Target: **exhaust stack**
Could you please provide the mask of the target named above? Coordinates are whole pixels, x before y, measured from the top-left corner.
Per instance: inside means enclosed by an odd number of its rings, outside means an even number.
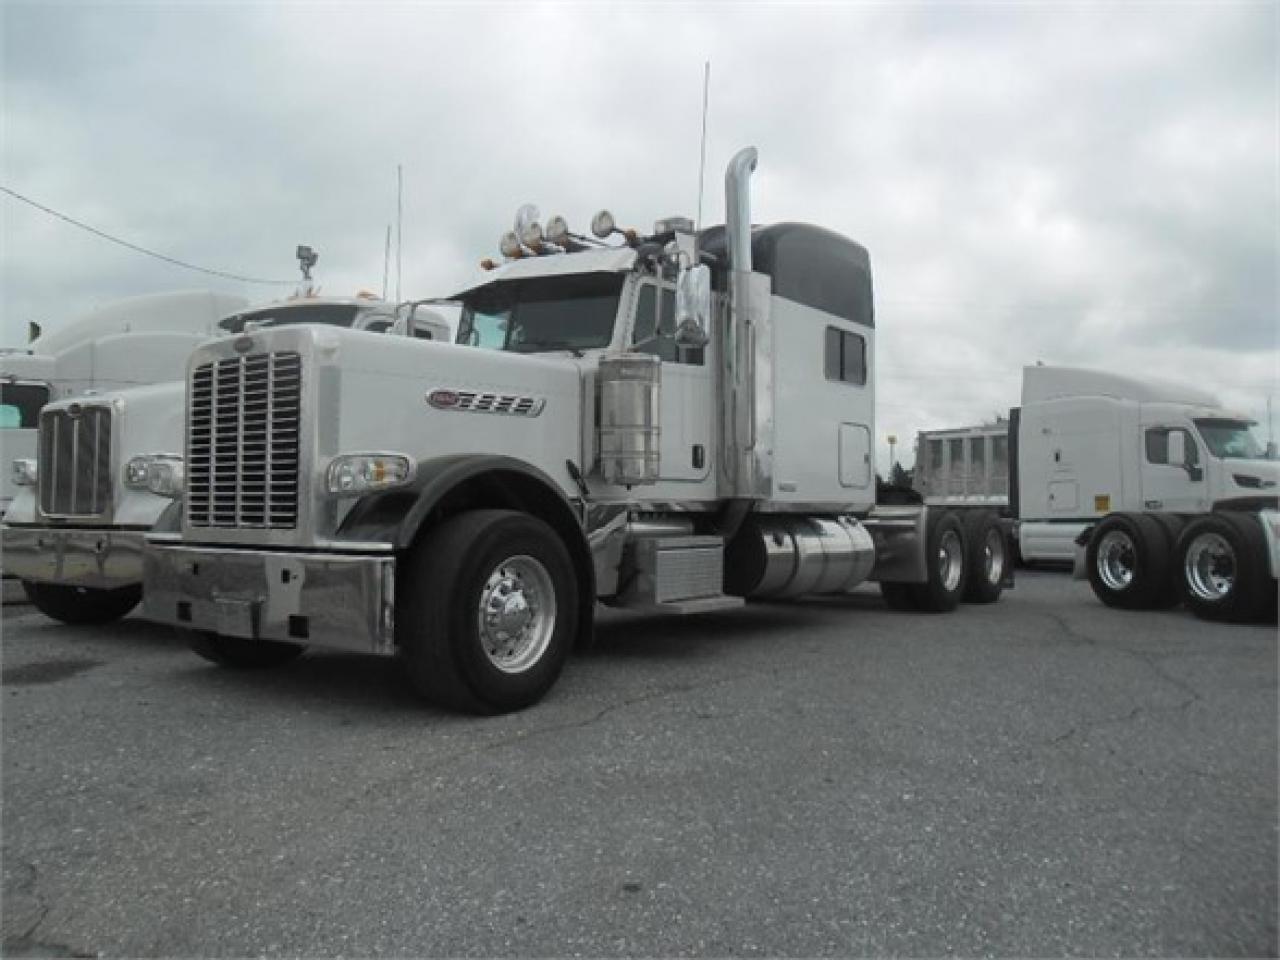
[[[772,341],[768,318],[770,284],[768,278],[754,275],[749,180],[757,165],[757,148],[745,147],[730,162],[725,173],[726,206],[726,242],[729,264],[729,316],[722,339],[723,372],[722,423],[723,449],[721,495],[744,502],[766,500],[772,496]]]
[[[758,151],[753,147],[745,147],[732,158],[726,172],[726,230],[728,242],[730,265],[732,271],[750,273],[752,268],[749,178],[756,168],[758,159]]]

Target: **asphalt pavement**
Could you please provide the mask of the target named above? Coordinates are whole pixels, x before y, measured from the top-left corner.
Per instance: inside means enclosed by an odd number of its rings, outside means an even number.
[[[133,618],[106,628],[66,628],[26,608],[5,607],[3,625],[3,927],[5,956],[751,956],[902,955],[1275,956],[1277,951],[1277,640],[1275,626],[1210,626],[1179,611],[1128,614],[1104,608],[1065,574],[1029,571],[999,604],[938,616],[890,612],[874,592],[681,620],[603,612],[595,651],[576,658],[545,702],[521,714],[481,720],[424,708],[399,684],[394,661],[315,652],[278,671],[227,672],[196,658],[174,632]]]

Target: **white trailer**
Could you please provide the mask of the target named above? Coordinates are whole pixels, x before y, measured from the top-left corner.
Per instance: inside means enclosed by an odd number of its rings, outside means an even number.
[[[204,345],[189,363],[184,486],[146,540],[144,615],[191,631],[192,647],[213,662],[239,667],[280,665],[311,645],[400,657],[415,689],[436,702],[475,712],[513,711],[537,701],[557,679],[572,646],[590,642],[596,602],[680,615],[740,607],[745,598],[842,592],[875,578],[896,602],[936,610],[954,609],[967,583],[966,532],[952,513],[920,507],[877,508],[872,458],[875,329],[866,249],[828,230],[800,224],[751,225],[746,186],[757,156],[751,148],[736,155],[726,175],[729,225],[694,234],[688,220],[661,221],[649,237],[616,229],[607,213],[592,222],[597,241],[570,233],[560,217],[543,229],[528,216],[501,244],[509,260],[463,293],[459,340],[480,350],[310,326],[262,330]]]
[[[1025,559],[1072,560],[1078,577],[1088,577],[1096,595],[1108,605],[1125,608],[1165,607],[1181,600],[1200,617],[1248,621],[1274,613],[1278,569],[1277,498],[1280,469],[1274,452],[1255,437],[1250,417],[1223,408],[1217,398],[1195,387],[1098,371],[1063,367],[1031,366],[1024,369],[1021,406],[1011,411],[1009,421],[958,430],[925,432],[918,437],[915,485],[928,502],[960,505],[977,500],[1000,504],[1016,523],[1018,544]]]
[[[141,600],[143,536],[171,501],[149,490],[148,483],[171,482],[182,461],[186,386],[180,377],[193,347],[210,339],[209,332],[185,344],[180,361],[172,358],[164,383],[121,390],[107,390],[48,403],[38,413],[38,440],[33,436],[30,452],[14,450],[15,496],[4,518],[3,559],[6,575],[20,580],[27,596],[44,614],[67,623],[104,623],[126,615]],[[275,326],[318,324],[379,333],[389,331],[398,320],[395,305],[372,297],[330,298],[302,296],[245,310],[243,300],[232,303],[233,312],[216,320],[211,328],[224,335]],[[152,339],[134,339],[139,369],[151,367],[161,374]],[[125,333],[86,343],[122,347]],[[449,336],[448,328],[424,327],[417,335]],[[162,343],[167,350],[178,341],[169,336]],[[134,338],[150,336],[136,331]]]

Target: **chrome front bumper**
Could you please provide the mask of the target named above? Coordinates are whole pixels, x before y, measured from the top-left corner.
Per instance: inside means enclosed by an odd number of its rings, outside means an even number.
[[[1,567],[5,576],[44,583],[61,584],[102,589],[112,589],[139,584],[143,578],[144,531],[138,530],[119,530],[5,526],[0,534],[2,545]]]
[[[249,639],[289,641],[356,652],[388,655],[394,653],[394,557],[390,554],[309,554],[241,549],[163,545],[152,540],[144,556],[144,617],[158,622]]]

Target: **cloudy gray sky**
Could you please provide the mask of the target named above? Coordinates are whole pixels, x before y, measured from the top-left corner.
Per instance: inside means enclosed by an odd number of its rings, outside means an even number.
[[[742,144],[760,148],[753,208],[756,220],[811,220],[852,236],[870,247],[877,291],[880,459],[885,435],[977,421],[1017,402],[1020,366],[1041,360],[1201,380],[1233,405],[1265,418],[1267,393],[1277,394],[1280,3],[708,3],[29,4],[3,0],[3,155],[0,184],[131,241],[207,267],[260,277],[293,278],[295,244],[315,245],[324,293],[382,288],[384,231],[395,216],[396,164],[404,165],[403,294],[443,295],[467,284],[523,201],[583,226],[602,205],[637,226],[697,207],[702,63],[712,61],[705,221],[723,217],[722,168]],[[205,278],[116,247],[1,195],[0,343],[19,344],[28,319],[50,327],[117,296],[203,286],[265,300],[289,289]]]

